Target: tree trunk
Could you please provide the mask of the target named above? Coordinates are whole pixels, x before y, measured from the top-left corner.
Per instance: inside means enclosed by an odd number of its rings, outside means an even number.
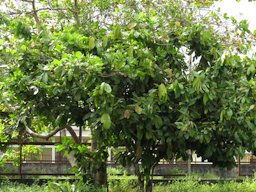
[[[153,188],[152,187],[152,181],[149,177],[149,179],[146,179],[146,192],[152,192]]]
[[[103,186],[107,186],[107,167],[106,162],[104,162],[99,165],[93,165],[92,163],[92,166],[96,166],[94,167],[96,168],[91,170],[96,172],[91,174],[94,175],[94,182],[96,185]],[[96,140],[92,138],[91,147],[91,151],[93,151],[97,149],[98,145]]]
[[[187,165],[187,169],[188,171],[187,172],[188,176],[191,176],[191,156],[192,154],[191,149],[188,149],[186,152],[188,156]]]
[[[140,192],[144,192],[144,186],[145,188],[144,184],[144,180],[142,176],[140,175],[138,176],[138,180],[140,191]]]
[[[105,163],[102,163],[98,169],[96,170],[95,181],[96,185],[103,186],[107,186],[107,171],[106,169],[107,167]]]
[[[138,182],[140,190],[140,192],[144,192],[145,187],[144,184],[144,179],[140,171],[139,165],[137,164],[134,165],[135,169],[135,174],[136,174],[138,178]]]

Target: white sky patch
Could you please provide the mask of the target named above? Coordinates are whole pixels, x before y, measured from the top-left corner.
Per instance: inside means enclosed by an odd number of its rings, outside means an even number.
[[[245,19],[248,20],[250,28],[250,30],[256,30],[256,2],[250,2],[247,0],[242,0],[239,2],[238,2],[235,0],[222,0],[224,1],[214,3],[216,8],[218,8],[218,6],[221,10],[221,12],[226,13],[231,16],[234,16],[237,20],[241,20]]]

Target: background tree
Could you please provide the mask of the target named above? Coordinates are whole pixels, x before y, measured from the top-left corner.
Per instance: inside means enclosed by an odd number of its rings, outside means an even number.
[[[1,84],[2,104],[8,113],[9,125],[4,130],[21,133],[14,136],[20,139],[25,135],[48,138],[59,130],[68,129],[77,145],[68,143],[69,149],[74,152],[85,174],[96,172],[101,178],[105,178],[106,164],[106,146],[126,146],[126,151],[119,156],[122,163],[135,166],[142,191],[152,191],[150,175],[160,159],[189,158],[186,151],[190,150],[222,167],[233,167],[235,163],[234,156],[243,155],[245,150],[253,150],[255,146],[253,139],[255,135],[255,55],[250,52],[256,34],[250,32],[246,21],[239,22],[225,15],[221,16],[217,13],[209,12],[209,16],[198,16],[196,7],[189,3],[164,1],[119,2],[113,1],[59,1],[53,0],[49,2],[20,1],[26,10],[12,8],[9,16],[1,14],[1,23],[1,62],[8,66]],[[93,139],[98,141],[94,152],[81,145],[72,130],[71,125],[86,127],[91,127]],[[48,136],[42,136],[40,132],[49,132]],[[105,179],[97,182],[101,184],[107,183]],[[87,167],[85,162],[90,162],[92,166]]]

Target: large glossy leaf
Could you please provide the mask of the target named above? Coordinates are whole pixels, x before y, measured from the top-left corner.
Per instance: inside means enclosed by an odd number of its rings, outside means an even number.
[[[89,39],[89,43],[88,46],[89,50],[90,50],[94,49],[95,45],[95,41],[94,37],[90,37]]]
[[[107,113],[105,113],[101,115],[101,120],[100,118],[102,125],[103,123],[103,127],[106,129],[109,129],[111,126],[111,119],[109,114]]]

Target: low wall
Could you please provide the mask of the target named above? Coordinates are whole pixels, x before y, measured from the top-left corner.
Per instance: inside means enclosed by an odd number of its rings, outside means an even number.
[[[238,169],[236,168],[229,170],[226,169],[222,170],[220,168],[212,166],[212,164],[191,164],[191,172],[194,173],[211,173],[218,176],[231,177],[236,177],[238,174]],[[186,164],[169,164],[167,165],[164,164],[156,166],[156,167],[154,171],[156,175],[169,175],[182,173],[186,175],[188,172],[188,165]]]
[[[69,163],[23,163],[21,167],[12,165],[8,163],[0,167],[0,175],[17,174],[19,176],[20,172],[25,175],[28,174],[34,175],[32,174],[51,175],[64,175],[73,174],[71,167]],[[218,176],[223,176],[232,178],[233,177],[237,177],[238,175],[245,176],[250,176],[254,175],[254,171],[256,171],[256,164],[239,164],[241,165],[230,170],[225,169],[223,173],[218,167],[213,167],[212,164],[207,164],[201,163],[203,164],[191,164],[191,173],[212,173]],[[186,175],[188,168],[187,164],[160,164],[155,167],[154,172],[155,175],[160,175],[165,176],[178,174],[176,175]],[[128,170],[129,173],[134,173],[134,168],[129,167]],[[115,164],[110,166],[115,167]]]
[[[213,164],[207,164],[202,163],[198,164],[191,164],[191,172],[194,173],[212,173],[218,176],[231,177],[229,178],[240,176],[253,176],[255,171],[256,171],[256,164],[241,164],[238,166],[230,170],[226,169],[222,170],[218,167],[211,165]],[[179,170],[182,173],[187,174],[188,170],[188,165],[186,164],[164,164],[156,166],[154,173],[158,175],[166,175],[171,174],[177,172],[178,174]]]
[[[13,164],[9,163],[8,163],[3,166],[0,167],[0,175],[21,175],[19,174],[28,175],[64,175],[73,174],[72,170],[71,172],[71,167],[69,163],[23,163],[21,167],[19,166],[14,166]]]

